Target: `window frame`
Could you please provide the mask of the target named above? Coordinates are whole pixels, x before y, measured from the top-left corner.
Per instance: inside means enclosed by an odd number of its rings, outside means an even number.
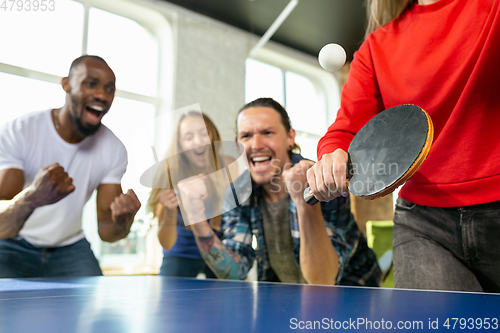
[[[293,50],[294,55],[284,55],[291,52],[283,52],[274,49],[279,48],[274,46],[262,48],[254,57],[246,58],[261,62],[281,69],[282,73],[283,86],[284,90],[283,94],[284,102],[286,109],[286,73],[290,72],[301,75],[309,80],[313,85],[316,90],[318,98],[323,101],[326,114],[326,129],[335,121],[337,113],[340,107],[340,100],[341,90],[339,81],[335,75],[324,70],[310,57],[305,56]],[[297,136],[318,140],[322,137],[322,135],[296,130]],[[293,119],[291,119],[292,123],[293,126]]]

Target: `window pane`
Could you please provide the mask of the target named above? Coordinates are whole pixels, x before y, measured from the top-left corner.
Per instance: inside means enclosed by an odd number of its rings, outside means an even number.
[[[284,106],[283,74],[281,69],[261,62],[250,59],[246,59],[246,68],[245,99],[247,103],[261,97],[271,97]]]
[[[140,94],[151,96],[156,96],[157,92],[158,72],[158,46],[156,41],[148,31],[133,20],[91,7],[89,17],[88,54],[98,55],[104,58],[114,72],[117,78],[117,89],[124,90]]]
[[[321,103],[315,88],[311,81],[304,77],[295,73],[287,72],[286,75],[286,104],[288,113],[292,123],[292,127],[296,130],[318,135],[322,135],[326,132],[327,126],[327,121],[325,107],[323,103]]]
[[[319,140],[320,139],[304,133],[298,132],[297,131],[295,142],[300,146],[301,150],[301,154],[302,156],[311,160],[316,161],[317,159],[317,145]]]
[[[133,189],[141,203],[141,207],[136,216],[130,232],[126,239],[111,244],[100,241],[97,231],[97,227],[95,195],[89,199],[84,209],[83,222],[83,229],[96,254],[103,266],[123,267],[126,263],[134,265],[139,265],[143,263],[146,249],[145,237],[149,226],[149,221],[145,217],[145,209],[150,189],[140,185],[140,170],[137,170],[134,159],[151,158],[151,147],[145,147],[141,152],[134,146],[134,134],[136,130],[142,123],[154,118],[155,108],[152,104],[116,97],[108,114],[104,115],[103,122],[125,145],[128,155],[128,163],[127,170],[122,179],[122,188],[125,193],[129,189]]]
[[[47,9],[52,7],[47,2],[43,2],[49,7],[43,12],[40,7],[38,11],[17,10],[18,4],[28,5],[25,1],[7,1],[7,10],[0,10],[0,43],[1,47],[0,62],[61,76],[66,76],[72,60],[81,55],[84,9],[82,4],[68,0],[56,0],[53,12]],[[13,3],[13,9],[9,10]]]
[[[114,101],[112,107],[103,119],[103,123],[123,142],[127,150],[129,160],[127,170],[122,179],[122,187],[125,192],[129,189],[133,189],[142,203],[145,203],[149,195],[150,189],[143,186],[140,183],[141,170],[136,170],[136,163],[132,159],[137,158],[141,159],[151,158],[152,152],[151,147],[145,147],[140,152],[134,144],[134,134],[136,130],[143,122],[153,119],[155,114],[155,107],[151,104],[117,97]],[[141,218],[144,214],[145,205],[143,204],[136,218]]]
[[[4,73],[0,73],[0,92],[2,92],[2,97],[0,103],[0,124],[14,119],[22,115],[30,112],[59,107],[64,104],[65,97],[65,93],[60,85]]]

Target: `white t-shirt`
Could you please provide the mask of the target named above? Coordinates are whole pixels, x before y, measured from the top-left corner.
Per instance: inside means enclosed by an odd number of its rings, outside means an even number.
[[[28,219],[19,234],[24,239],[35,246],[48,247],[66,246],[74,243],[84,237],[81,220],[83,207],[95,189],[101,184],[119,184],[127,166],[127,152],[121,141],[103,124],[95,134],[87,137],[77,144],[71,144],[63,140],[56,131],[51,118],[51,109],[27,114],[3,125],[0,129],[0,170],[9,169],[19,169],[23,171],[25,180],[24,188],[29,186],[40,169],[54,163],[59,163],[73,180],[76,189],[66,197],[56,203],[37,208]]]

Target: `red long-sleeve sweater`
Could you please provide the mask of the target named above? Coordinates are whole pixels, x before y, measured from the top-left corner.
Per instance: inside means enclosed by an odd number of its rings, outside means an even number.
[[[420,106],[430,114],[435,128],[434,141],[428,157],[421,167],[399,192],[400,196],[409,201],[422,205],[442,207],[452,207],[479,204],[500,200],[500,0],[442,0],[427,6],[415,5],[399,18],[371,34],[356,53],[352,62],[348,80],[342,91],[341,106],[336,119],[318,145],[318,158],[339,148],[347,150],[351,139],[367,121],[381,111],[399,104],[414,104]]]

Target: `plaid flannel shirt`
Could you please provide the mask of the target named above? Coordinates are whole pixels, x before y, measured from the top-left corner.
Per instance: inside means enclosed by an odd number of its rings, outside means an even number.
[[[339,258],[339,269],[336,284],[370,286],[380,286],[380,272],[375,255],[372,250],[368,248],[365,238],[357,226],[350,210],[350,203],[349,198],[339,197],[331,201],[320,203],[327,233]],[[239,256],[247,274],[256,258],[258,265],[258,281],[279,281],[270,265],[264,237],[261,204],[263,197],[262,189],[251,180],[252,192],[249,199],[223,214],[222,221],[223,243],[234,251]],[[294,244],[293,254],[295,261],[299,267],[300,239],[298,217],[295,204],[290,198],[289,205],[291,233]],[[250,184],[240,181],[245,177],[241,177],[234,182],[236,194],[241,189],[249,188]],[[292,154],[291,161],[293,165],[304,158],[297,154]],[[255,250],[252,246],[252,236],[256,236],[257,244]],[[224,201],[224,205],[234,204],[234,200],[229,199]],[[232,195],[229,191],[226,195]]]

